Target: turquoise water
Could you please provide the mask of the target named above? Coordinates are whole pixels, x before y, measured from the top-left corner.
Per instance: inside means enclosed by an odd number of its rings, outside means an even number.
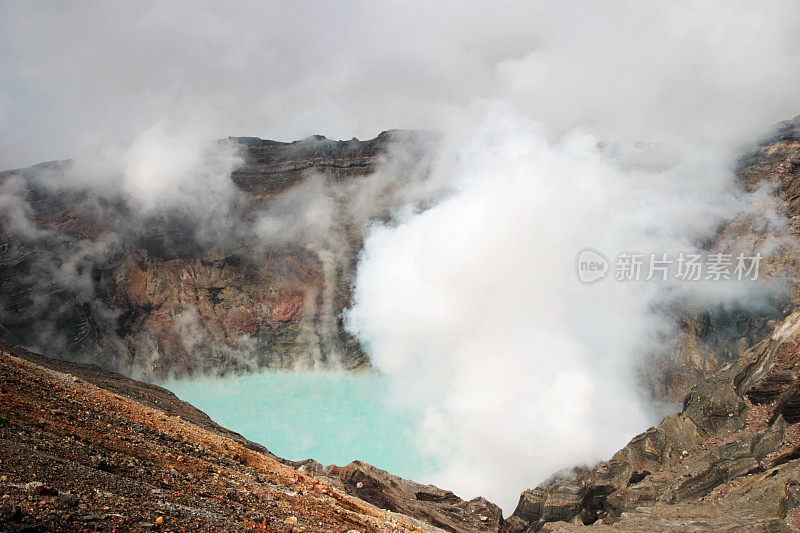
[[[344,465],[355,459],[360,459],[405,478],[422,479],[432,470],[433,463],[419,456],[414,440],[415,426],[413,416],[387,404],[388,383],[385,377],[371,373],[353,374],[338,372],[271,372],[245,376],[169,382],[162,384],[182,399],[204,411],[216,422],[264,446],[278,456],[293,460],[312,458],[324,464]]]

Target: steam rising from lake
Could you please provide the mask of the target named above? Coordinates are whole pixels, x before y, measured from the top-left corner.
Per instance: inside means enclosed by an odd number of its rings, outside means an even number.
[[[409,214],[394,224],[372,226],[360,259],[352,309],[345,314],[348,328],[362,340],[374,366],[389,378],[397,401],[418,412],[420,449],[436,458],[435,483],[468,498],[481,494],[510,511],[521,491],[565,467],[607,458],[630,438],[658,420],[638,391],[637,370],[673,327],[673,321],[655,306],[667,300],[667,284],[655,282],[622,283],[610,278],[591,286],[578,281],[574,259],[587,245],[611,255],[630,250],[667,253],[696,252],[698,242],[713,235],[719,223],[742,212],[754,198],[737,191],[722,153],[685,146],[633,149],[633,154],[649,158],[649,165],[635,165],[618,151],[603,150],[591,134],[579,131],[555,141],[544,127],[505,107],[491,107],[448,133],[431,179],[441,181],[447,176],[455,192],[429,209]],[[702,282],[685,289],[672,285],[670,294],[691,291],[696,299],[707,304],[753,298],[758,292],[743,284],[718,289]]]

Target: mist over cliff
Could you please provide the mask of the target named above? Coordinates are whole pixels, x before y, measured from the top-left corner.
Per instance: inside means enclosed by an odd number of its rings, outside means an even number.
[[[430,479],[468,496],[483,494],[509,509],[520,490],[577,461],[597,461],[659,417],[639,379],[653,369],[652,355],[671,350],[679,329],[674,308],[733,309],[759,313],[765,322],[780,315],[790,289],[775,276],[771,283],[579,283],[573,268],[578,251],[691,254],[711,251],[729,221],[746,219],[755,237],[732,243],[729,253],[786,254],[785,221],[769,186],[745,189],[735,179],[737,160],[778,121],[797,114],[796,88],[800,79],[800,12],[789,2],[729,2],[649,4],[616,2],[461,4],[429,3],[412,15],[400,4],[321,4],[303,14],[284,5],[112,3],[93,6],[5,3],[0,20],[0,137],[3,167],[22,167],[39,161],[73,159],[2,174],[0,181],[3,286],[0,330],[9,340],[147,376],[258,370],[265,367],[360,367],[370,364],[393,380],[396,403],[419,414],[419,444],[443,465]],[[217,140],[229,134],[305,140],[285,144],[253,137]],[[401,126],[430,133],[379,132]]]
[[[340,314],[347,305],[363,226],[371,219],[391,220],[393,206],[422,204],[442,193],[426,181],[426,153],[436,145],[435,135],[399,131],[385,132],[371,141],[331,141],[319,136],[290,144],[250,138],[202,141],[166,136],[160,127],[145,132],[131,147],[87,160],[56,162],[0,174],[0,202],[10,207],[1,215],[6,243],[0,251],[4,290],[0,294],[0,322],[5,339],[35,349],[56,348],[64,358],[91,361],[127,374],[156,378],[253,371],[263,368],[356,368],[369,364],[357,341],[343,331]]]

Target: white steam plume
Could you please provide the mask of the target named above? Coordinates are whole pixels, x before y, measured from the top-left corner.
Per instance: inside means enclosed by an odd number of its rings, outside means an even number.
[[[475,98],[467,105],[450,107],[439,154],[429,181],[455,191],[427,211],[410,210],[396,223],[373,226],[366,239],[346,325],[363,343],[375,366],[395,383],[395,401],[421,415],[420,446],[438,459],[440,469],[429,480],[469,497],[482,494],[511,512],[521,490],[541,482],[558,469],[607,457],[657,418],[639,397],[635,374],[644,353],[653,353],[673,330],[673,322],[658,310],[673,297],[690,295],[695,302],[727,302],[760,293],[718,284],[679,285],[606,282],[586,287],[575,276],[576,254],[588,246],[610,255],[627,251],[677,254],[696,250],[700,242],[713,237],[720,223],[748,209],[751,199],[737,191],[731,170],[744,142],[753,142],[776,120],[796,114],[796,87],[800,77],[799,12],[780,2],[719,4],[609,2],[535,4],[531,34],[538,39],[533,49],[496,63],[488,98]],[[630,141],[660,143],[642,146]]]
[[[364,344],[376,367],[394,380],[398,402],[417,410],[422,418],[420,445],[439,460],[440,468],[430,479],[465,496],[483,494],[510,512],[520,491],[564,467],[605,458],[656,419],[638,398],[635,374],[642,355],[653,351],[673,326],[663,314],[652,311],[664,302],[662,285],[609,283],[588,287],[579,283],[573,270],[576,253],[589,245],[611,255],[626,251],[679,253],[693,251],[701,240],[711,238],[720,223],[744,210],[748,200],[737,193],[731,171],[736,150],[762,133],[775,109],[789,105],[800,69],[793,17],[774,26],[752,25],[738,15],[727,15],[712,29],[683,19],[690,13],[703,15],[704,10],[639,8],[634,4],[615,4],[609,9],[589,7],[571,21],[577,26],[569,30],[564,13],[555,8],[553,29],[543,29],[541,47],[523,58],[505,61],[497,70],[505,103],[479,102],[452,116],[431,181],[451,184],[456,192],[436,206],[394,225],[374,227],[366,240],[347,324]],[[668,143],[626,154],[627,148],[599,150],[600,141],[633,139]],[[694,286],[715,302],[742,296],[727,288]],[[746,11],[761,21],[774,19],[773,5],[760,10],[749,4]],[[599,15],[591,24],[587,12]]]
[[[580,131],[556,141],[551,140],[542,126],[501,105],[467,118],[448,134],[431,180],[440,183],[446,175],[456,192],[433,207],[392,225],[373,226],[360,260],[353,307],[347,314],[347,327],[361,339],[375,366],[392,379],[399,403],[420,412],[420,446],[438,459],[441,468],[431,479],[466,496],[484,495],[511,511],[519,492],[562,468],[607,457],[654,420],[638,397],[635,372],[641,356],[672,326],[668,318],[652,310],[665,286],[657,283],[623,283],[610,280],[590,286],[583,285],[575,275],[575,256],[588,245],[611,255],[625,251],[678,253],[696,251],[697,241],[713,234],[720,222],[739,213],[747,201],[734,189],[730,173],[710,146],[704,154],[673,147],[671,157],[646,167],[633,166],[599,147],[596,137]]]

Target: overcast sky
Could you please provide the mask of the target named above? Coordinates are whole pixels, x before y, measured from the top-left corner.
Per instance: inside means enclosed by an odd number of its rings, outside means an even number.
[[[601,137],[657,140],[719,127],[724,120],[751,126],[798,114],[800,11],[795,2],[560,2],[224,2],[2,2],[0,8],[0,168],[20,167],[41,161],[71,157],[112,144],[127,144],[143,130],[162,122],[167,129],[200,129],[213,136],[252,135],[289,141],[318,133],[333,138],[370,138],[389,128],[436,128],[455,113],[481,99],[502,99],[556,131],[578,125],[594,128]]]

